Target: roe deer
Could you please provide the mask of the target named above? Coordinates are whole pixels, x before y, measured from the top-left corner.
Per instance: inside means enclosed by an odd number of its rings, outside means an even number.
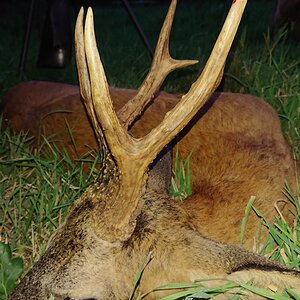
[[[63,226],[59,228],[51,239],[46,251],[34,267],[26,274],[9,299],[47,299],[51,295],[58,299],[126,299],[131,292],[136,276],[149,252],[154,253],[141,278],[135,294],[144,293],[163,283],[192,280],[199,278],[221,278],[243,282],[250,282],[263,287],[274,286],[281,290],[286,287],[294,287],[299,293],[300,281],[300,273],[275,264],[264,258],[237,247],[223,244],[206,238],[196,229],[183,209],[170,199],[163,187],[158,191],[154,185],[146,185],[148,167],[158,154],[182,129],[192,118],[212,93],[221,77],[225,61],[245,6],[246,0],[235,0],[232,5],[211,55],[202,74],[180,101],[150,133],[140,138],[133,138],[126,129],[151,97],[145,95],[137,102],[130,100],[125,114],[119,119],[114,111],[105,75],[97,48],[93,27],[93,16],[90,8],[87,13],[84,31],[83,30],[83,9],[79,14],[76,25],[75,35],[76,55],[81,93],[102,152],[102,163],[99,177],[73,205]],[[162,36],[172,22],[176,1],[172,0],[162,31]],[[146,299],[155,299],[171,291],[148,293]],[[210,281],[211,287],[217,282]]]
[[[292,221],[293,215],[289,213],[282,190],[286,179],[295,192],[296,186],[295,162],[281,132],[280,122],[276,112],[268,104],[254,96],[229,93],[214,93],[185,129],[170,143],[174,151],[178,150],[180,157],[185,158],[192,151],[190,163],[193,195],[178,204],[189,214],[194,225],[208,237],[231,244],[239,244],[242,217],[244,217],[246,205],[252,195],[257,197],[254,204],[264,215],[268,221],[273,221],[277,215],[275,203],[281,208],[286,205],[283,214],[287,221]],[[2,110],[4,117],[14,131],[28,130],[30,134],[41,140],[43,136],[67,148],[70,155],[77,158],[98,147],[96,138],[81,101],[78,87],[66,84],[49,82],[26,82],[18,85],[10,90],[2,100]],[[148,107],[139,120],[135,122],[130,131],[136,137],[142,137],[161,122],[166,112],[173,108],[181,97],[161,92],[152,105]],[[130,98],[136,96],[137,91],[125,89],[110,88],[110,93],[116,110],[120,110]],[[252,211],[247,226],[244,246],[251,250],[254,244],[260,225],[256,214]],[[68,127],[73,132],[71,140]],[[76,152],[73,144],[74,140],[76,145]]]
[[[295,166],[289,148],[285,142],[280,127],[280,123],[276,112],[265,102],[253,96],[228,93],[214,93],[203,107],[171,143],[174,150],[178,149],[173,145],[178,144],[179,155],[184,158],[192,151],[191,162],[193,195],[179,204],[189,215],[194,225],[209,238],[232,244],[239,244],[241,224],[247,202],[252,195],[256,196],[255,207],[262,212],[268,221],[273,221],[277,214],[275,207],[276,202],[283,211],[283,216],[290,222],[293,218],[281,192],[286,179],[295,191],[296,185]],[[98,147],[97,139],[81,101],[79,87],[65,84],[46,82],[26,82],[12,88],[2,99],[1,107],[4,117],[15,131],[27,130],[40,141],[43,135],[65,146],[73,157],[80,157],[90,150]],[[126,128],[141,111],[148,106],[141,117],[129,129],[137,139],[147,134],[162,121],[166,113],[173,108],[180,99],[180,95],[172,95],[162,92],[152,104],[148,104],[167,75],[175,68],[190,65],[196,61],[187,61],[168,64],[171,60],[168,53],[169,28],[161,35],[151,71],[139,91],[124,89],[110,88],[111,98],[121,120]],[[260,225],[256,215],[252,212],[249,219],[245,239],[245,248],[252,249]],[[136,113],[132,113],[130,103],[143,103]],[[74,139],[70,138],[68,128],[70,128]],[[75,140],[76,152],[73,144]],[[128,102],[132,98],[136,100]]]

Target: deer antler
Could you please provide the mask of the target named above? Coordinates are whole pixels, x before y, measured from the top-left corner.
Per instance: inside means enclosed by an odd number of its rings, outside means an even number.
[[[88,114],[90,118],[93,125],[99,145],[105,144],[103,135],[96,116],[94,109],[92,98],[91,84],[89,74],[88,66],[87,66],[85,49],[83,29],[83,16],[84,12],[83,8],[81,8],[78,15],[75,28],[75,47],[77,66],[77,70],[79,78],[80,91]]]
[[[143,110],[148,103],[154,98],[155,94],[159,89],[166,77],[173,71],[177,69],[182,68],[198,63],[198,60],[176,60],[171,57],[169,51],[169,42],[172,25],[176,8],[177,0],[173,0],[171,3],[160,33],[155,52],[150,71],[140,87],[136,96],[125,104],[118,112],[118,117],[122,125],[127,129],[136,118]]]
[[[122,125],[115,112],[111,101],[107,82],[96,44],[95,35],[93,27],[93,16],[92,11],[89,7],[87,14],[84,35],[82,29],[83,10],[82,9],[77,20],[75,37],[76,41],[76,54],[81,92],[98,136],[99,140],[103,141],[102,130],[119,171],[119,184],[118,195],[113,198],[103,213],[107,221],[102,224],[114,223],[111,239],[127,239],[134,227],[136,215],[140,212],[137,208],[147,176],[146,172],[149,165],[166,144],[170,142],[191,119],[211,95],[221,79],[225,61],[242,15],[243,10],[246,4],[246,0],[238,0],[233,3],[210,57],[202,73],[198,79],[192,86],[188,93],[182,97],[181,101],[167,114],[161,124],[155,128],[147,135],[139,139],[133,138]],[[151,98],[151,94],[144,95],[140,91],[142,99]],[[181,65],[186,63],[179,62],[174,64]],[[176,2],[173,1],[171,12]],[[146,84],[143,88],[147,91]]]

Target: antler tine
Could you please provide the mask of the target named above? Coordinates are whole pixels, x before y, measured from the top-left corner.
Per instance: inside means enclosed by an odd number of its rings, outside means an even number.
[[[76,58],[78,75],[79,77],[80,91],[83,97],[83,99],[90,99],[91,97],[91,90],[89,78],[89,73],[87,67],[85,53],[84,45],[83,24],[83,20],[84,10],[82,6],[81,8],[76,21],[75,30],[75,46]]]
[[[84,41],[83,26],[83,22],[84,10],[81,6],[76,22],[75,29],[75,51],[77,67],[78,75],[79,79],[80,91],[87,111],[93,124],[98,141],[102,145],[104,145],[103,139],[103,135],[100,129],[99,124],[96,117],[92,103],[91,86],[88,68],[87,65],[85,51]]]
[[[169,40],[177,2],[176,0],[172,0],[159,37],[150,71],[139,89],[137,95],[121,108],[118,112],[118,116],[121,123],[126,130],[129,127],[139,114],[140,115],[145,107],[153,98],[167,76],[169,74],[176,69],[183,68],[197,63],[197,60],[176,60],[171,57],[169,53]]]
[[[180,132],[180,131],[191,119],[215,90],[221,80],[226,59],[242,16],[247,0],[233,0],[233,2],[227,17],[207,63],[203,71],[195,83],[191,87],[188,93],[183,96],[181,100],[165,117],[159,126],[155,128],[146,136],[139,141],[144,145],[140,145],[140,149],[147,148],[149,153],[157,153]]]
[[[88,8],[85,25],[84,38],[85,52],[91,87],[91,102],[97,118],[100,123],[103,130],[111,151],[120,168],[121,165],[119,159],[124,153],[123,145],[128,146],[132,145],[133,140],[124,128],[122,127],[114,110],[110,95],[107,81],[96,43],[93,21],[93,16],[92,9]]]

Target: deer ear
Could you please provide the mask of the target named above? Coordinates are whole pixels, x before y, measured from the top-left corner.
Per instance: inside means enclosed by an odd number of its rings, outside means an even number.
[[[168,193],[171,182],[172,174],[172,150],[170,146],[166,146],[161,152],[158,156],[149,167],[149,174],[147,184],[147,190],[150,190],[161,193]]]

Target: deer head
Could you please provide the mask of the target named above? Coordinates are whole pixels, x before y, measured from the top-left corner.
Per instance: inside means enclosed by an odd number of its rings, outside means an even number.
[[[192,64],[195,61],[178,61],[171,58],[168,51],[168,42],[176,1],[173,0],[160,36],[152,68],[136,97],[129,101],[117,116],[112,105],[107,83],[95,40],[92,9],[88,10],[83,31],[83,9],[79,14],[76,25],[76,55],[81,93],[89,116],[97,136],[102,155],[102,165],[98,180],[75,202],[63,226],[59,228],[50,241],[46,251],[40,260],[24,278],[9,299],[47,299],[51,294],[57,299],[126,299],[131,292],[136,275],[150,252],[152,258],[145,270],[136,293],[143,293],[161,284],[175,281],[192,280],[203,277],[226,277],[242,281],[248,281],[254,278],[254,282],[265,285],[272,283],[282,287],[300,283],[299,274],[269,262],[262,258],[236,247],[228,246],[206,239],[195,229],[182,209],[172,202],[166,193],[153,188],[153,184],[147,184],[147,171],[150,164],[164,148],[190,120],[210,96],[220,81],[225,61],[246,4],[245,0],[234,1],[219,37],[204,70],[190,90],[156,128],[142,138],[134,138],[128,133],[127,128],[148,103],[168,73],[174,69]],[[150,293],[147,298],[156,298],[162,294]]]

